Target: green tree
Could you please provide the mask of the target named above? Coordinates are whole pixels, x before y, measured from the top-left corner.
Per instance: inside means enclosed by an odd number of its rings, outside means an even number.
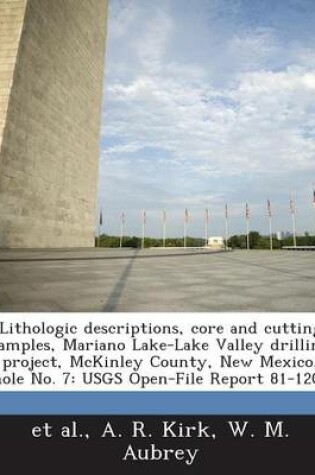
[[[249,234],[249,240],[250,248],[255,249],[259,248],[258,245],[259,241],[261,238],[259,232],[255,231],[251,231]]]

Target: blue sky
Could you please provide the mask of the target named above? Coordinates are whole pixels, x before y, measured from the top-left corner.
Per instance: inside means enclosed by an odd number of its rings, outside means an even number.
[[[160,237],[162,230],[161,213],[164,208],[168,216],[167,235],[182,236],[184,208],[190,209],[189,235],[204,236],[204,208],[210,209],[210,235],[224,235],[224,204],[229,203],[230,234],[245,232],[244,203],[249,202],[251,214],[251,228],[267,234],[269,229],[265,200],[271,199],[274,230],[290,230],[289,197],[290,190],[294,192],[298,212],[296,218],[298,232],[315,231],[315,213],[311,203],[312,184],[315,180],[314,158],[315,152],[315,0],[110,0],[102,121],[99,202],[105,218],[104,231],[110,234],[119,234],[119,214],[122,209],[127,214],[125,234],[140,235],[140,213],[144,208],[147,213],[147,235]]]

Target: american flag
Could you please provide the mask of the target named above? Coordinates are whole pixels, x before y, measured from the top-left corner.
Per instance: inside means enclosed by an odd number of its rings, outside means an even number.
[[[189,220],[189,214],[188,209],[185,209],[185,212],[184,219],[187,224]]]
[[[291,215],[292,214],[296,214],[296,209],[293,197],[292,198],[292,193],[290,193],[290,199],[289,206]]]
[[[245,213],[246,219],[249,219],[250,215],[250,212],[248,203],[246,201]]]
[[[228,217],[228,206],[229,205],[225,204],[225,214],[226,220]]]
[[[267,212],[269,217],[272,217],[272,214],[271,203],[269,199],[267,201]]]

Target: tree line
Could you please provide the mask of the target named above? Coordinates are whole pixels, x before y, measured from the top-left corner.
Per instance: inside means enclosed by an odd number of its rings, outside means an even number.
[[[261,235],[258,231],[251,231],[249,234],[249,243],[251,249],[270,249],[270,237]],[[244,234],[242,235],[234,235],[229,238],[228,243],[229,247],[233,248],[246,249],[246,235]],[[288,236],[280,240],[275,236],[273,236],[272,241],[273,249],[280,249],[285,246],[293,246],[293,236]],[[315,246],[315,236],[311,236],[306,232],[305,235],[296,237],[297,246]]]
[[[115,248],[120,247],[120,237],[106,234],[102,234],[99,238],[97,237],[95,242],[96,246],[103,247]],[[129,248],[142,248],[142,238],[135,236],[123,236],[122,243],[122,247]],[[163,239],[154,238],[146,237],[144,241],[144,248],[157,247],[163,247]],[[165,241],[165,247],[184,247],[183,238],[167,238]],[[186,242],[188,247],[199,247],[205,245],[205,239],[191,237],[187,237]]]
[[[261,235],[258,231],[251,231],[249,234],[250,249],[270,249],[270,237]],[[116,248],[120,247],[120,236],[101,234],[101,236],[95,240],[95,245],[99,247]],[[246,234],[234,235],[228,239],[228,247],[235,249],[246,249]],[[142,238],[135,236],[124,236],[122,240],[122,247],[127,248],[142,248]],[[273,236],[273,249],[279,249],[285,246],[293,246],[293,240],[292,236],[286,237],[280,240]],[[297,246],[315,246],[315,236],[311,236],[307,233],[303,236],[297,236]],[[163,239],[146,237],[144,241],[144,248],[157,247],[163,247]],[[205,239],[186,236],[188,237],[186,241],[187,247],[201,247],[205,245]],[[165,241],[165,247],[183,247],[184,245],[183,238],[177,238],[167,238]]]

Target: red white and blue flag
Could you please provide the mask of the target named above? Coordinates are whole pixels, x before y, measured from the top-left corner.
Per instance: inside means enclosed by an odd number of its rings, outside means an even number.
[[[245,214],[247,220],[248,220],[250,216],[250,212],[248,203],[246,201]]]
[[[292,196],[292,193],[290,193],[290,199],[289,206],[291,215],[292,214],[296,214],[296,208],[294,200]]]
[[[272,214],[271,203],[269,199],[267,201],[267,212],[269,217],[272,217]]]

